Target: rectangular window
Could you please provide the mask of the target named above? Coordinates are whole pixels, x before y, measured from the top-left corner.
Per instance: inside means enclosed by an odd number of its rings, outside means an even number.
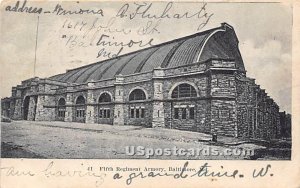
[[[189,110],[189,117],[190,119],[194,119],[194,107],[190,107]]]
[[[179,119],[179,109],[178,108],[174,108],[174,119]]]
[[[134,118],[134,109],[131,109],[131,118]]]
[[[104,118],[107,118],[107,111],[108,110],[104,109],[103,114]]]
[[[186,119],[187,113],[186,108],[182,108],[182,119]]]
[[[99,111],[99,118],[103,118],[103,113],[102,109],[100,110]]]
[[[144,118],[145,116],[145,109],[141,109],[141,118]]]
[[[136,109],[136,118],[140,118],[140,116],[139,109]]]
[[[107,109],[107,118],[110,118],[110,109]]]

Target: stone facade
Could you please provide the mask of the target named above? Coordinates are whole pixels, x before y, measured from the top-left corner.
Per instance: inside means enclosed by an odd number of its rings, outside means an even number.
[[[282,130],[280,115],[278,106],[259,85],[255,84],[255,80],[247,77],[241,62],[231,58],[210,57],[205,60],[198,59],[192,63],[170,67],[166,66],[167,62],[151,70],[127,75],[117,74],[113,78],[87,81],[83,83],[72,83],[50,78],[34,78],[23,81],[21,85],[12,88],[12,96],[1,100],[2,108],[2,114],[16,120],[25,119],[39,121],[54,121],[81,122],[101,124],[124,125],[132,125],[148,127],[176,129],[247,138],[270,140],[281,136]],[[231,26],[226,26],[230,31],[232,35]],[[136,70],[143,70],[137,66]],[[233,39],[237,44],[237,38]],[[145,62],[140,65],[144,66]]]
[[[291,138],[292,133],[291,126],[291,115],[287,113],[284,111],[285,112],[280,112],[280,123],[281,127],[280,136],[284,138]]]

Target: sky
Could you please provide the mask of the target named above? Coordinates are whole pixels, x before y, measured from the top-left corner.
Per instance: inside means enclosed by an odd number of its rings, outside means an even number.
[[[133,18],[116,16],[121,7],[127,6],[125,2],[27,2],[26,6],[38,7],[51,12],[47,14],[32,14],[21,12],[6,11],[7,6],[14,7],[15,1],[1,3],[0,52],[1,72],[1,88],[0,93],[1,97],[7,97],[11,95],[11,87],[21,83],[21,81],[36,76],[42,78],[65,72],[67,70],[106,59],[107,57],[97,57],[100,50],[104,47],[96,44],[101,35],[106,35],[107,42],[122,42],[127,43],[131,40],[145,43],[152,39],[152,44],[157,44],[220,26],[220,23],[225,22],[233,26],[239,41],[239,46],[246,69],[248,77],[255,78],[257,83],[275,100],[282,110],[291,112],[292,55],[292,8],[291,4],[273,3],[208,3],[203,10],[204,2],[192,3],[173,3],[169,11],[170,15],[187,13],[191,15],[196,13],[202,9],[201,14],[212,15],[209,19],[196,17],[179,19],[173,18],[154,19],[142,18],[138,15]],[[52,12],[58,4],[66,10],[77,10],[81,9],[102,10],[104,14],[58,15]],[[148,13],[155,15],[160,15],[169,2],[159,3],[152,3]],[[104,28],[97,30],[91,26],[106,26],[109,22],[112,29],[131,31],[127,34],[116,32],[110,33]],[[126,13],[133,13],[137,5],[141,5],[144,2],[130,2]],[[123,54],[140,49],[137,44],[130,47],[124,47],[119,54]],[[112,55],[119,51],[120,47],[106,46],[104,50]],[[206,25],[199,30],[199,25],[207,21]],[[148,28],[147,33],[141,32]]]

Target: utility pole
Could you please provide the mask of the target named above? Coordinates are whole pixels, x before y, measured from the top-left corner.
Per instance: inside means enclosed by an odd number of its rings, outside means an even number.
[[[34,78],[36,75],[36,63],[37,49],[37,44],[38,36],[39,22],[39,16],[36,18],[38,18],[37,21],[36,36],[35,51],[34,66]]]

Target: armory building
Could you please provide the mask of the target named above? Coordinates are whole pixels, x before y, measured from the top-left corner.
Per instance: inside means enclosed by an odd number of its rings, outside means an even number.
[[[70,70],[65,73],[46,78],[32,78],[24,81],[19,85],[12,88],[12,97],[2,99],[2,114],[16,120],[79,122],[120,125],[135,125],[149,127],[157,127],[186,130],[238,137],[264,139],[272,139],[280,136],[281,130],[279,107],[267,93],[256,84],[254,79],[246,77],[246,70],[238,46],[238,39],[233,28],[229,24],[224,23],[219,27],[140,50],[114,58]]]

